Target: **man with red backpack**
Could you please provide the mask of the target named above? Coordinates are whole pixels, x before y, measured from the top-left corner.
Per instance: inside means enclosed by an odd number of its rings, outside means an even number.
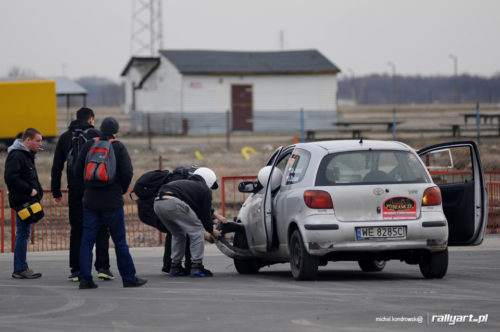
[[[148,281],[137,277],[135,268],[126,239],[124,213],[123,207],[124,203],[122,195],[126,193],[130,184],[133,174],[133,167],[126,147],[120,142],[116,140],[114,136],[118,131],[119,125],[115,118],[109,117],[104,119],[101,125],[101,136],[85,143],[74,166],[74,174],[80,176],[80,185],[83,192],[83,208],[84,228],[80,253],[80,289],[90,289],[99,287],[92,281],[92,250],[95,243],[100,224],[107,225],[114,243],[118,267],[124,287],[138,287],[143,285]]]

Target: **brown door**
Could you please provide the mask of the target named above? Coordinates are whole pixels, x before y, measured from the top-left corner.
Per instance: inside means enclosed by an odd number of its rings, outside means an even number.
[[[252,92],[252,85],[232,85],[231,88],[232,116],[232,130],[236,131],[240,130],[247,131],[253,131],[253,127]]]

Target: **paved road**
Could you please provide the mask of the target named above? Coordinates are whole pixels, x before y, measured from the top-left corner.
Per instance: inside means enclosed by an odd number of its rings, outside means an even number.
[[[215,273],[215,277],[207,279],[171,278],[161,273],[161,248],[141,248],[132,250],[139,276],[149,279],[147,286],[136,289],[123,289],[119,280],[100,282],[97,290],[78,290],[77,284],[64,280],[67,273],[67,252],[30,253],[28,257],[32,267],[43,272],[43,278],[36,280],[15,280],[11,278],[12,254],[0,254],[0,331],[245,331],[335,331],[468,330],[500,331],[500,289],[498,285],[500,273],[500,236],[488,236],[483,246],[470,249],[458,248],[450,250],[450,264],[448,273],[443,280],[423,280],[417,267],[391,261],[382,273],[362,273],[354,262],[334,262],[320,270],[318,281],[311,282],[296,282],[291,277],[287,263],[263,269],[259,274],[252,276],[238,275],[229,259],[221,255],[213,245],[208,246],[205,263]],[[460,322],[450,325],[452,320],[487,319],[485,323]],[[114,261],[112,268],[117,271]]]

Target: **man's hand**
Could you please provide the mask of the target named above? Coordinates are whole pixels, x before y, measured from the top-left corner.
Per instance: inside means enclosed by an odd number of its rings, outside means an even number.
[[[31,193],[30,196],[32,197],[36,196],[38,192],[37,191],[37,190],[33,188]]]
[[[216,224],[221,223],[225,223],[229,222],[226,220],[228,219],[223,216],[218,214],[219,213],[214,212],[213,215],[214,219],[214,223]]]
[[[61,197],[54,198],[54,201],[57,206],[62,206],[63,204],[63,202],[62,197]]]
[[[213,237],[218,238],[222,236],[222,233],[218,230],[213,230],[212,232],[212,236],[215,236]]]
[[[205,231],[204,236],[205,240],[210,243],[214,243],[214,241],[211,234],[206,232]]]

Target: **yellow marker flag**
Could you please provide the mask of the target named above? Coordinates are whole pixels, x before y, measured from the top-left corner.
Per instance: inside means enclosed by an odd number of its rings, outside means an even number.
[[[249,146],[242,148],[241,152],[245,160],[249,160],[250,158],[249,153],[254,154],[255,156],[256,152],[252,147],[247,147]]]

